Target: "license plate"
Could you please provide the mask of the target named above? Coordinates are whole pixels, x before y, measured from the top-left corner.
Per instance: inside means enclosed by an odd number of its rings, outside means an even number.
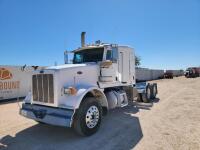
[[[27,116],[27,111],[25,110],[21,110],[21,113],[23,116]]]

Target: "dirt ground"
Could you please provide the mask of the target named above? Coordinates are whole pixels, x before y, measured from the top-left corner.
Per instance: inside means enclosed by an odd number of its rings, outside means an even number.
[[[89,149],[118,150],[118,149],[125,150],[131,149],[142,150],[200,150],[200,78],[191,79],[187,79],[183,77],[178,77],[178,78],[154,81],[158,83],[158,87],[159,93],[156,100],[149,104],[139,103],[123,108],[112,110],[103,120],[102,125],[98,133],[90,137],[81,137],[75,134],[71,129],[39,124],[32,120],[27,119],[18,115],[18,105],[16,102],[12,103],[2,104],[0,106],[0,149],[23,150],[52,150],[67,149],[71,150],[76,149],[84,149],[91,150]]]

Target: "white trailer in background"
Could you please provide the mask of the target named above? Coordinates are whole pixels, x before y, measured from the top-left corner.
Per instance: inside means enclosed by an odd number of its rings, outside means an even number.
[[[164,77],[165,78],[169,78],[173,79],[173,77],[177,77],[182,76],[184,75],[184,71],[182,70],[165,70]]]
[[[31,90],[31,84],[33,72],[34,71],[37,69],[41,69],[40,67],[34,66],[14,66],[4,65],[0,65],[0,101],[5,100],[12,99],[20,97],[25,97]]]
[[[164,75],[164,70],[155,69],[141,68],[136,68],[136,81],[140,81],[139,82],[143,81],[147,81],[159,79],[162,79]]]
[[[32,91],[25,99],[21,109],[20,110],[20,114],[31,119],[49,124],[69,127],[73,127],[79,134],[87,136],[94,134],[99,128],[101,123],[102,115],[105,115],[108,111],[110,109],[127,106],[129,102],[133,101],[135,95],[139,95],[137,98],[145,102],[149,102],[151,98],[155,98],[157,93],[157,88],[156,84],[152,84],[152,85],[144,83],[136,84],[135,79],[135,57],[133,48],[126,46],[121,46],[114,44],[104,44],[98,43],[94,45],[85,46],[84,41],[84,33],[82,33],[82,47],[72,51],[74,53],[73,64],[65,64],[65,65],[49,67],[35,72],[32,78]]]
[[[182,75],[184,75],[184,71],[182,70],[165,70],[167,71],[171,71],[172,72],[174,77],[184,76]]]

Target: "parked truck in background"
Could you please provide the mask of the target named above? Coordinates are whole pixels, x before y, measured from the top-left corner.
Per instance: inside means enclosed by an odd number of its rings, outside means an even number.
[[[184,74],[184,70],[166,70],[164,74],[164,78],[174,79],[173,78],[173,77],[177,77],[185,75]]]
[[[187,68],[185,74],[186,79],[187,78],[191,78],[200,77],[200,67],[189,67],[191,68]]]
[[[174,75],[173,76],[173,71],[171,70],[166,70],[164,74],[164,78],[169,79],[173,79]]]
[[[157,85],[155,84],[140,83],[136,84],[135,69],[135,60],[134,49],[130,47],[113,44],[104,44],[99,42],[92,45],[85,45],[85,33],[82,33],[82,46],[75,50],[71,51],[74,55],[72,64],[68,64],[57,66],[48,67],[44,69],[36,71],[32,77],[32,91],[25,99],[20,110],[21,115],[37,121],[49,124],[74,128],[76,132],[81,135],[88,136],[94,134],[100,127],[102,116],[106,115],[109,110],[118,107],[124,107],[126,106],[135,99],[145,102],[149,102],[151,99],[156,97],[157,91]],[[67,58],[68,52],[65,52],[65,58]]]

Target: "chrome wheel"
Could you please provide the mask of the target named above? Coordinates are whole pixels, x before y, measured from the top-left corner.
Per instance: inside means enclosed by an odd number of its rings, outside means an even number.
[[[92,107],[91,105],[87,111],[85,121],[86,119],[86,124],[88,128],[94,128],[97,124],[99,120],[99,111],[97,107],[93,105]]]

